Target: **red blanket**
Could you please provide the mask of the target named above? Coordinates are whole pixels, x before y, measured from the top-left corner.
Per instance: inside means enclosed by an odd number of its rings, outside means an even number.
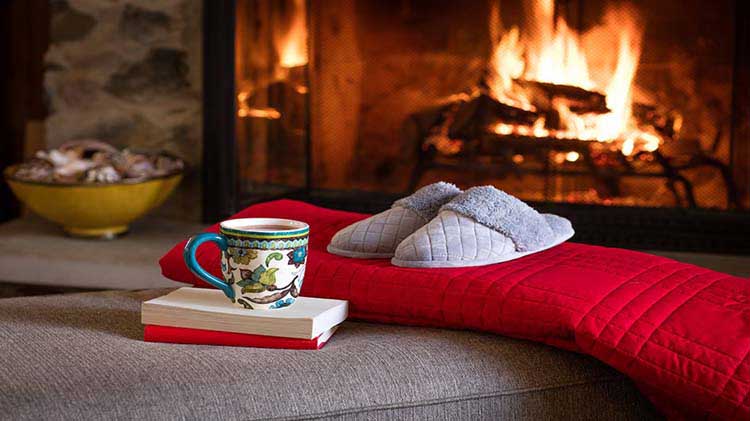
[[[481,267],[438,269],[409,269],[392,266],[388,260],[361,260],[339,257],[326,252],[325,247],[335,232],[367,215],[330,210],[295,201],[281,200],[252,206],[233,217],[280,217],[305,221],[311,225],[310,251],[302,295],[350,300],[350,317],[369,321],[476,330],[528,339],[592,355],[632,378],[649,398],[669,417],[693,417],[700,414],[721,418],[750,419],[750,281],[664,258],[632,251],[569,243],[510,262]],[[200,284],[182,262],[182,242],[160,260],[164,276],[179,281]],[[198,260],[211,272],[220,277],[219,256],[214,245],[207,245],[198,251]]]

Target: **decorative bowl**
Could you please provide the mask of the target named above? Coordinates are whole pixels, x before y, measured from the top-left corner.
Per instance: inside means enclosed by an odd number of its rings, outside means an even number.
[[[12,166],[5,169],[4,176],[10,187],[19,200],[35,213],[62,226],[65,232],[72,236],[87,237],[113,238],[128,231],[130,223],[164,202],[173,191],[182,179],[182,171],[138,181],[125,181],[109,183],[77,183],[65,184],[22,180],[13,176],[18,166]]]

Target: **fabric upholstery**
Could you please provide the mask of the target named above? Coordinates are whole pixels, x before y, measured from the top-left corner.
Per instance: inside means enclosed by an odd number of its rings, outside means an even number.
[[[118,419],[329,419],[362,420],[456,419],[488,420],[589,419],[627,420],[657,417],[656,413],[624,376],[589,357],[537,344],[487,334],[346,322],[321,351],[302,351],[164,344],[143,342],[140,321],[140,302],[167,293],[167,289],[135,292],[108,292],[5,299],[0,301],[0,419],[26,420],[49,419],[81,420]]]
[[[256,205],[245,210],[237,216],[274,216],[304,220],[311,225],[310,251],[302,295],[349,299],[351,317],[363,320],[429,326],[470,329],[528,339],[589,354],[629,376],[664,413],[675,416],[711,416],[730,419],[750,419],[750,280],[724,274],[666,258],[633,251],[569,243],[507,263],[472,268],[414,269],[395,267],[387,261],[349,259],[325,253],[325,246],[335,232],[366,215],[324,209],[300,202],[284,200]],[[198,283],[182,262],[181,243],[161,259],[162,273],[174,280]],[[220,274],[218,254],[215,249],[199,250],[198,260],[211,272]]]

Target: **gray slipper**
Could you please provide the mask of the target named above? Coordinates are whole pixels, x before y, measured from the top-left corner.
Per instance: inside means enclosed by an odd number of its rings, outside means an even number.
[[[410,196],[397,200],[390,209],[346,227],[335,234],[327,248],[328,252],[346,257],[361,258],[388,258],[392,257],[397,246],[402,240],[414,232],[436,216],[439,209],[461,192],[454,184],[439,182],[421,188]]]
[[[449,203],[442,207],[435,218],[406,238],[398,246],[391,264],[404,267],[419,267],[424,268],[478,266],[504,262],[548,249],[564,242],[575,234],[569,220],[556,215],[539,213],[519,199],[491,186],[473,187],[457,196]]]

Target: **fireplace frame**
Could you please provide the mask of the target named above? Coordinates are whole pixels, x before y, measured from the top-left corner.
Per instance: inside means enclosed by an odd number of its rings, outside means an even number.
[[[237,184],[237,174],[234,162],[234,152],[236,147],[235,118],[236,103],[234,74],[235,54],[236,0],[227,0],[219,1],[203,0],[203,144],[202,161],[202,217],[205,222],[226,218],[238,209]]]
[[[750,254],[750,211],[724,211],[683,208],[656,208],[588,205],[544,202],[532,204],[540,210],[557,213],[570,218],[578,230],[574,240],[594,244],[639,249],[668,250],[721,253]],[[240,197],[239,182],[234,160],[236,145],[235,119],[236,105],[234,74],[235,57],[234,46],[237,0],[210,1],[203,0],[203,83],[203,221],[209,223],[222,219],[255,202],[270,200],[278,197]],[[750,6],[742,1],[735,1],[736,31],[731,126],[733,139],[745,139],[745,142],[732,142],[731,163],[741,159],[750,161],[750,58],[745,53],[750,50]],[[306,200],[315,204],[346,210],[372,213],[386,209],[396,196],[389,194],[355,191],[338,191],[319,189],[312,185],[310,176],[312,156],[307,153],[307,185],[303,188],[285,193],[284,197]],[[750,172],[735,175],[738,181],[750,186]],[[308,37],[312,46],[314,34],[313,30]]]
[[[48,0],[21,1],[3,2],[0,6],[0,132],[2,136],[0,143],[0,175],[9,166],[21,162],[25,156],[40,140],[34,131],[28,129],[41,125],[47,114],[47,105],[44,99],[43,87],[44,71],[44,56],[49,44],[50,13]],[[0,180],[0,223],[22,216],[22,207],[6,182]]]

